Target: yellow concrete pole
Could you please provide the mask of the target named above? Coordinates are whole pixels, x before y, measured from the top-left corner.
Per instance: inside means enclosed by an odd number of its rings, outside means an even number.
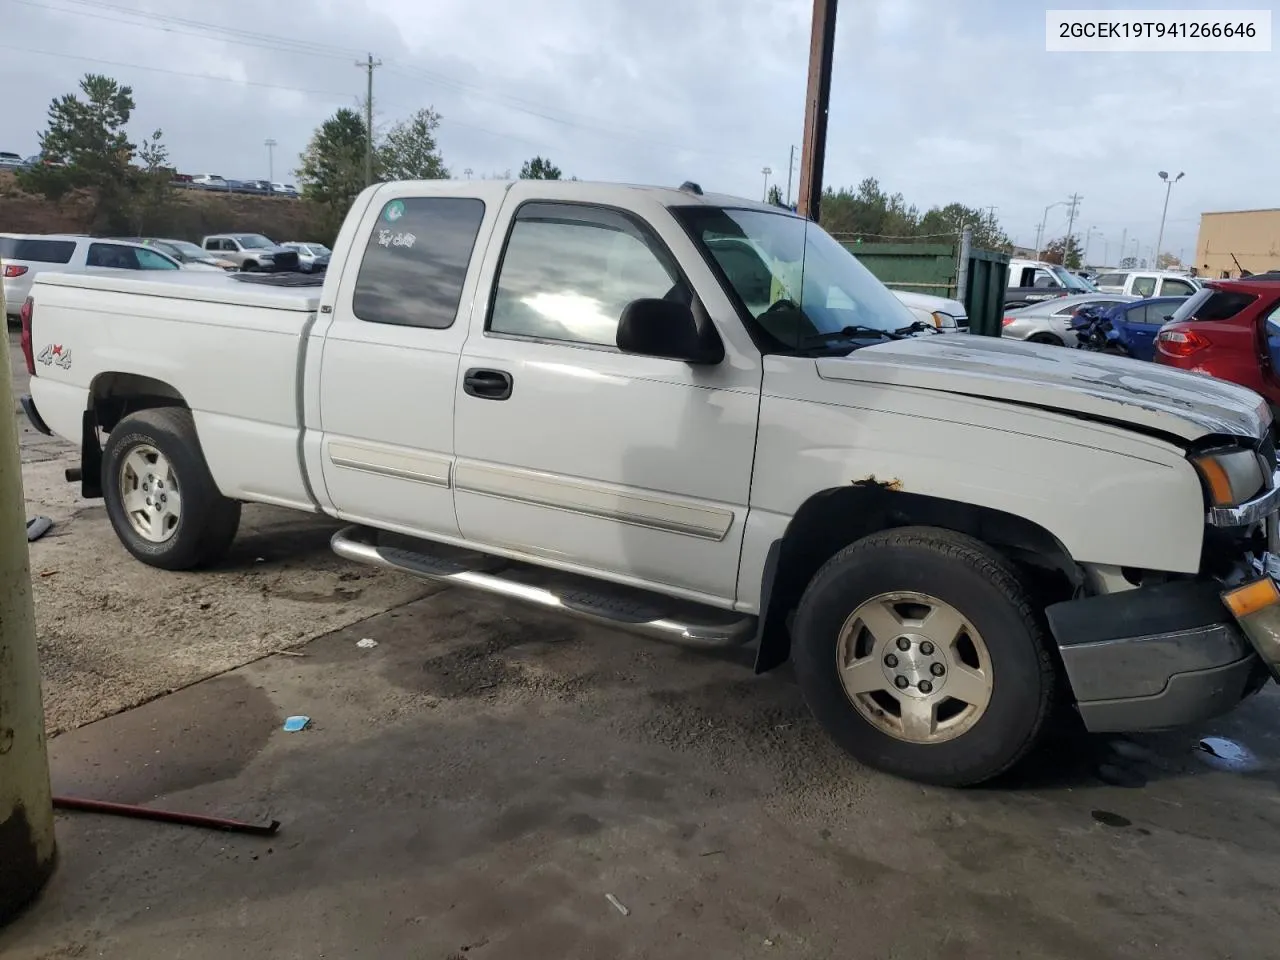
[[[12,376],[8,355],[0,365],[0,398],[9,408],[0,415],[0,924],[8,920],[37,894],[54,867],[55,851],[52,799],[49,778],[26,531],[25,502],[21,476],[17,423],[12,404]],[[3,292],[0,288],[0,317],[3,313]]]

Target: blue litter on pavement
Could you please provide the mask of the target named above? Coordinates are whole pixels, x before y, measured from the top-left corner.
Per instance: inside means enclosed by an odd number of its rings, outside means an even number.
[[[306,716],[293,716],[286,719],[282,730],[289,732],[297,732],[305,729],[310,723],[310,718]]]

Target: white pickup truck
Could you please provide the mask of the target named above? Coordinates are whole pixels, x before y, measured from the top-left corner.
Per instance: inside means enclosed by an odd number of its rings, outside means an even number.
[[[690,645],[757,643],[757,672],[791,661],[805,699],[824,729],[857,759],[900,775],[941,784],[971,784],[1001,774],[1033,747],[1054,707],[1073,708],[1091,731],[1132,731],[1192,723],[1227,710],[1264,685],[1275,666],[1222,600],[1224,589],[1268,584],[1280,499],[1269,410],[1254,393],[1226,382],[1123,359],[992,338],[924,335],[905,306],[814,223],[772,206],[682,189],[533,181],[391,182],[364,190],[348,213],[324,279],[174,274],[142,278],[40,274],[22,314],[32,395],[22,401],[33,425],[81,444],[83,494],[102,497],[120,541],[140,561],[169,570],[216,563],[234,537],[243,501],[278,505],[347,521],[332,543],[340,556],[501,595]]]

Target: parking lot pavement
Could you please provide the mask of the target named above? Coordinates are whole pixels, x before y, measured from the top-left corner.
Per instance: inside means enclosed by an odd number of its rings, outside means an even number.
[[[41,900],[0,937],[5,960],[91,956],[132,960],[352,957],[505,960],[536,958],[1060,958],[1256,958],[1277,956],[1278,876],[1276,694],[1267,693],[1212,730],[1248,747],[1258,758],[1235,772],[1195,746],[1207,730],[1101,746],[1064,740],[998,786],[970,792],[925,788],[868,772],[842,756],[816,728],[787,672],[756,678],[740,658],[699,655],[449,589],[310,643],[299,657],[274,656],[68,734],[51,743],[56,792],[259,820],[282,820],[277,837],[255,838],[83,814],[59,817],[59,868]],[[1104,756],[1132,786],[1107,785],[1093,771]],[[280,722],[295,713],[312,717],[310,729],[286,734]]]
[[[290,511],[254,505],[245,508],[239,536],[230,556],[217,570],[179,575],[151,569],[130,558],[113,534],[101,500],[85,501],[65,478],[65,469],[79,463],[74,446],[36,432],[19,412],[21,456],[28,517],[43,515],[55,520],[53,529],[30,547],[44,689],[47,727],[55,734],[410,601],[429,594],[432,588],[412,578],[347,563],[328,551],[328,538],[339,524]],[[14,409],[29,380],[12,328],[9,355],[14,377]]]

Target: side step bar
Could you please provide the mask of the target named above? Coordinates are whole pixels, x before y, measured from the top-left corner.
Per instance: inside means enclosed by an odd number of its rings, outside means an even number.
[[[579,618],[686,646],[712,648],[739,646],[754,638],[757,618],[669,598],[649,592],[630,588],[358,526],[351,526],[336,532],[330,542],[335,553],[348,560],[400,571],[424,579],[457,585],[524,602]]]

